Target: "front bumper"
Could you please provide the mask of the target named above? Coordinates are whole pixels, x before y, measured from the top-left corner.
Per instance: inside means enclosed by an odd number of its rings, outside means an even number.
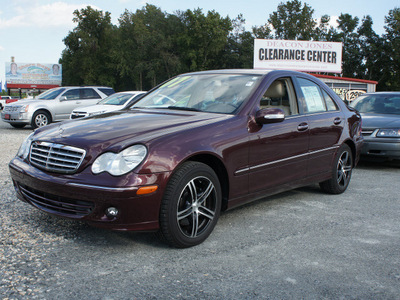
[[[368,139],[364,139],[364,143],[362,148],[361,155],[379,158],[390,159],[400,159],[400,139],[394,138],[396,139],[390,138],[372,138]]]
[[[10,173],[19,199],[30,204],[43,211],[57,216],[85,221],[93,226],[117,230],[142,230],[151,231],[159,229],[159,213],[162,196],[169,172],[153,174],[131,174],[130,179],[125,180],[106,174],[92,175],[90,170],[79,174],[68,175],[52,174],[44,172],[32,166],[16,156],[9,164]],[[138,196],[136,193],[139,187],[148,185],[158,185],[158,190],[151,194]],[[119,212],[117,216],[111,218],[105,214],[108,207],[116,207]],[[106,186],[96,184],[96,180],[103,177],[99,182],[109,182]],[[104,180],[106,176],[110,177]]]
[[[4,109],[1,113],[1,119],[6,122],[11,123],[26,124],[30,124],[31,122],[31,118],[29,114],[25,112],[12,112],[4,111]]]

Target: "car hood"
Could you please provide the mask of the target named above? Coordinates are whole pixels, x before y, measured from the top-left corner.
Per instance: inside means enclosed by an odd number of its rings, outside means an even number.
[[[107,105],[97,104],[99,105],[94,105],[82,107],[77,108],[72,111],[75,112],[83,112],[87,113],[102,112],[109,112],[119,110],[125,107],[123,106],[125,105]]]
[[[362,113],[362,127],[371,129],[376,128],[400,128],[400,115],[388,114],[368,114]]]
[[[134,143],[149,144],[152,140],[193,128],[211,124],[234,116],[221,114],[166,110],[154,110],[116,111],[82,119],[77,119],[56,124],[52,124],[38,129],[35,134],[34,139],[38,140],[64,144],[77,147],[91,151],[118,151]]]
[[[53,101],[51,100],[43,100],[30,98],[26,98],[26,99],[16,101],[6,105],[12,106],[16,106],[25,105],[29,104],[40,103],[44,101]]]

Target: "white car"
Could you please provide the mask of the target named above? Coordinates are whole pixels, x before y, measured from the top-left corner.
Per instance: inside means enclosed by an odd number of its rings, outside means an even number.
[[[119,110],[124,108],[133,102],[139,99],[142,95],[146,93],[145,91],[126,91],[122,92],[116,93],[108,97],[101,100],[96,104],[91,106],[81,107],[73,110],[70,116],[70,119],[75,119],[104,113]]]

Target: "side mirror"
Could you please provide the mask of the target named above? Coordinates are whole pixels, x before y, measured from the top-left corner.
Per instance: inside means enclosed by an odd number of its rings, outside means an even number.
[[[64,101],[68,100],[66,96],[61,96],[60,99],[60,101]]]
[[[285,115],[283,111],[283,110],[276,108],[266,108],[259,110],[256,114],[255,119],[258,124],[262,124],[275,123],[281,122],[285,119]]]

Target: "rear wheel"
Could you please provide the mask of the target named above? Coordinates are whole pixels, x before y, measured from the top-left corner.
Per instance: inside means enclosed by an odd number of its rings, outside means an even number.
[[[349,184],[351,177],[353,165],[353,159],[351,150],[348,145],[344,144],[339,150],[337,154],[335,159],[334,164],[332,171],[332,178],[326,181],[319,183],[322,190],[328,193],[335,194],[339,194],[344,192],[347,188]]]
[[[35,112],[32,119],[31,125],[35,130],[35,128],[39,128],[47,125],[51,123],[51,118],[49,114],[47,112],[43,111],[38,111],[36,112]]]
[[[208,166],[202,163],[194,162],[186,162],[175,173],[170,180],[167,187],[162,201],[160,215],[160,236],[169,244],[175,247],[182,248],[194,246],[203,242],[212,232],[219,218],[221,207],[221,187],[217,176],[213,170]]]

